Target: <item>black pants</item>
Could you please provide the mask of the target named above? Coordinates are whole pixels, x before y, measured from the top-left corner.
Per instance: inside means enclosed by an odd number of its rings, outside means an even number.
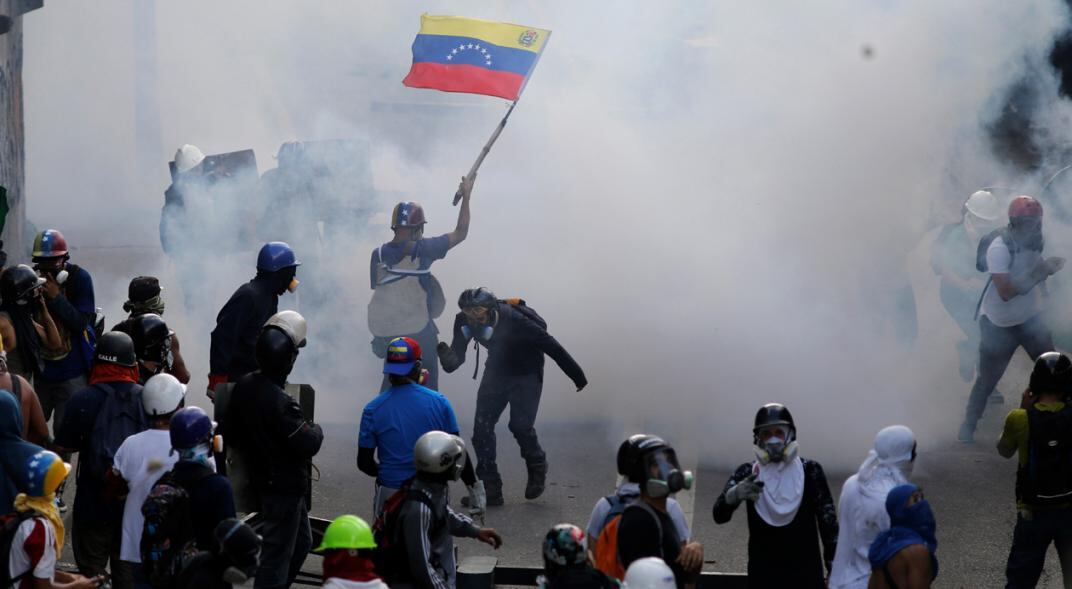
[[[259,566],[257,570],[254,588],[259,589],[270,589],[291,587],[313,544],[305,497],[265,494],[261,498],[264,521],[261,533],[263,540]]]
[[[539,443],[534,426],[542,391],[542,373],[518,376],[503,376],[486,373],[478,389],[472,441],[477,462],[476,475],[490,486],[501,485],[501,479],[496,462],[496,442],[495,427],[501,415],[509,404],[510,408],[509,429],[517,440],[522,457],[528,465],[544,463],[547,458]]]
[[[90,577],[106,573],[110,561],[112,569],[118,565],[121,540],[121,517],[112,520],[102,519],[100,514],[91,513],[87,507],[76,502],[72,514],[71,544],[75,561],[81,574]],[[121,586],[124,578],[120,576]]]
[[[985,316],[980,316],[979,323],[981,336],[978,369],[978,374],[970,394],[965,416],[965,424],[973,429],[983,414],[987,400],[1000,380],[1017,349],[1022,346],[1033,360],[1043,353],[1053,350],[1052,338],[1049,330],[1042,320],[1039,314],[1031,319],[1019,325],[1008,327],[997,327]]]
[[[1072,509],[1048,511],[1034,511],[1029,520],[1019,514],[1013,534],[1013,541],[1006,568],[1007,588],[1011,589],[1036,587],[1043,569],[1047,551],[1051,543],[1055,544],[1058,553],[1066,588],[1072,581]]]

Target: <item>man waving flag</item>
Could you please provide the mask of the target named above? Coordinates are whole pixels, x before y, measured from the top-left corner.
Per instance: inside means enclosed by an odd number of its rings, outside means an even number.
[[[421,16],[421,27],[412,47],[414,64],[402,84],[410,87],[495,96],[514,101],[518,99],[546,44],[552,31],[525,26],[452,16],[431,16],[426,14]]]

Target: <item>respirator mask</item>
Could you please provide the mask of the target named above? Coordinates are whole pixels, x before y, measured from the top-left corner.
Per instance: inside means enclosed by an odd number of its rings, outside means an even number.
[[[755,433],[754,452],[757,459],[761,464],[768,464],[772,462],[790,462],[797,456],[798,446],[792,431],[788,426],[779,425],[763,427]]]
[[[55,265],[43,266],[39,263],[34,266],[34,270],[43,278],[50,277],[58,284],[63,285],[69,277],[69,274],[67,270],[63,268],[63,262]]]
[[[691,471],[682,471],[676,457],[676,453],[671,448],[663,448],[649,453],[644,456],[644,490],[649,497],[660,499],[683,490],[687,490],[692,487],[694,476]]]
[[[473,338],[486,342],[492,338],[494,331],[494,325],[497,321],[497,314],[493,309],[485,307],[476,307],[469,309],[464,309],[463,314],[465,317],[465,321],[461,327],[462,334],[466,339]]]

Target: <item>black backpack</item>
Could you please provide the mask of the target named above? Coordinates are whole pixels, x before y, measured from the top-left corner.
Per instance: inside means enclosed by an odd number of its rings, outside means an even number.
[[[148,429],[148,421],[141,404],[141,385],[133,385],[129,392],[129,398],[120,398],[115,388],[104,382],[91,385],[106,393],[105,399],[97,413],[88,447],[82,454],[80,461],[85,460],[85,466],[94,478],[102,481],[109,469],[113,466],[115,453],[126,438]]]
[[[140,550],[142,565],[146,578],[153,587],[160,588],[175,587],[179,574],[183,568],[197,553],[189,494],[172,471],[166,473],[154,484],[141,509],[144,519]]]
[[[424,492],[412,488],[412,478],[402,484],[400,488],[385,501],[382,512],[376,519],[372,527],[373,537],[377,547],[373,553],[373,562],[376,571],[388,585],[407,582],[412,580],[411,570],[405,545],[405,540],[398,525],[402,507],[410,501],[417,501],[425,504],[434,513],[433,501]],[[428,533],[435,534],[446,524],[446,520],[433,520]]]
[[[979,242],[977,249],[976,267],[978,271],[984,273],[988,272],[988,268],[986,260],[987,251],[991,244],[997,237],[1001,237],[1010,253],[1010,266],[1013,259],[1019,249],[1014,241],[1009,238],[1007,226],[993,230],[982,237]]]
[[[1041,411],[1032,406],[1026,410],[1029,424],[1028,461],[1018,470],[1017,483],[1017,495],[1019,499],[1032,506],[1048,506],[1072,502],[1072,407],[1068,406],[1057,412]]]
[[[0,517],[0,554],[4,557],[0,558],[0,587],[11,587],[21,579],[32,572],[32,568],[19,576],[12,578],[10,568],[10,555],[15,535],[18,529],[23,522],[37,515],[32,509],[22,512],[13,512]]]
[[[520,298],[509,298],[500,300],[499,303],[509,305],[530,320],[538,324],[541,328],[546,330],[547,326],[547,322],[532,308],[528,306],[525,300]]]

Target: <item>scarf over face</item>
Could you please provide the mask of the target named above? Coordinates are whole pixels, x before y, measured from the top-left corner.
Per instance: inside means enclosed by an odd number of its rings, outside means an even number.
[[[932,562],[932,578],[936,577],[938,572],[938,564],[935,553],[937,547],[935,518],[928,502],[923,500],[911,506],[907,506],[907,501],[920,488],[912,484],[904,484],[891,490],[886,501],[886,508],[890,517],[891,527],[876,538],[869,551],[869,559],[873,569],[884,567],[897,553],[911,545],[924,544],[930,553]]]

